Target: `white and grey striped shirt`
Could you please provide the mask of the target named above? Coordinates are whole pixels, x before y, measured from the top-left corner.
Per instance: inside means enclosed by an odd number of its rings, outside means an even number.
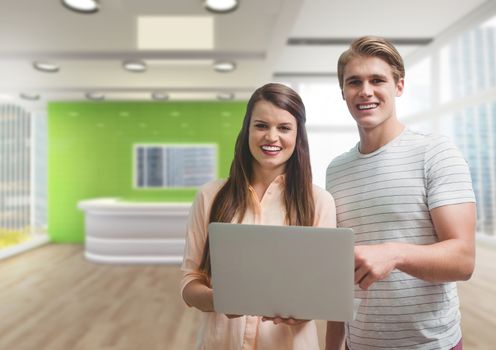
[[[338,227],[352,227],[356,236],[356,244],[364,245],[388,242],[400,242],[425,245],[438,242],[429,211],[440,206],[475,201],[469,170],[466,162],[454,145],[445,137],[426,135],[407,130],[386,145],[370,154],[361,154],[356,147],[333,160],[327,170],[327,190],[333,195],[336,205]],[[395,269],[388,278],[374,283],[366,292],[356,287],[355,297],[361,300],[356,319],[346,325],[347,343],[351,350],[372,349],[451,349],[461,339],[459,304],[455,283],[429,283]]]

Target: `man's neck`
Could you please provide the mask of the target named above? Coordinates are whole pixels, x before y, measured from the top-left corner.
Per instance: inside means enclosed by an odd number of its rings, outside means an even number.
[[[365,129],[359,127],[360,143],[359,148],[360,153],[364,154],[368,154],[373,152],[385,145],[402,133],[405,128],[405,126],[395,118],[391,118],[391,119],[387,121],[387,125],[381,125],[375,128],[371,129]]]

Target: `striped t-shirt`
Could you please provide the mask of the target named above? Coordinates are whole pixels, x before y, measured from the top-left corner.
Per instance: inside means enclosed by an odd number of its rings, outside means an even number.
[[[333,160],[327,170],[327,189],[335,198],[338,227],[348,227],[354,229],[357,245],[379,244],[386,242],[399,242],[424,245],[435,243],[438,239],[430,215],[430,210],[439,206],[469,202],[475,202],[468,166],[456,147],[445,137],[420,134],[407,129],[392,141],[370,154],[361,154],[356,147]],[[453,348],[461,338],[459,305],[456,283],[432,283],[418,279],[395,269],[386,279],[376,282],[366,291],[356,287],[355,297],[361,299],[356,319],[346,325],[346,340],[350,349],[405,349],[440,350]]]

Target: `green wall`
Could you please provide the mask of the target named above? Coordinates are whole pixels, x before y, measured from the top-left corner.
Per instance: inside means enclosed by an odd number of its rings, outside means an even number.
[[[227,176],[232,158],[235,139],[240,129],[245,110],[246,102],[69,102],[54,102],[48,104],[48,232],[53,242],[84,242],[84,214],[76,207],[79,200],[103,197],[133,198],[137,200],[172,201],[191,201],[197,191],[189,189],[133,189],[132,148],[133,143],[216,143],[218,147],[218,174],[221,178]]]

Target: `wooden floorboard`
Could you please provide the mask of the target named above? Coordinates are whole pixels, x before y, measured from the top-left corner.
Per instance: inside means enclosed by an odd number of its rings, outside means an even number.
[[[50,244],[0,262],[0,349],[19,350],[98,350],[103,349],[136,350],[193,349],[198,326],[199,312],[184,306],[180,298],[178,284],[181,275],[178,266],[158,265],[119,266],[96,264],[86,261],[83,256],[83,245]],[[465,350],[493,350],[496,339],[496,249],[479,245],[476,270],[471,280],[459,284]],[[319,337],[323,342],[325,323],[318,321]]]

